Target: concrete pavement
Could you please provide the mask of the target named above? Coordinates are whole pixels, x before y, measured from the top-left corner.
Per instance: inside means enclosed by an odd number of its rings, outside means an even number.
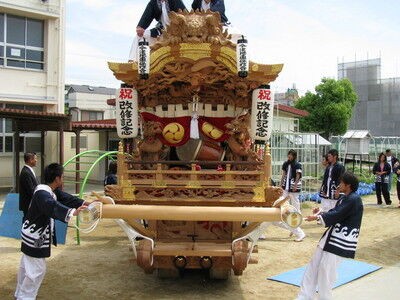
[[[396,300],[400,298],[400,264],[389,267],[385,267],[358,280],[337,288],[333,291],[334,299],[341,300],[376,300]]]

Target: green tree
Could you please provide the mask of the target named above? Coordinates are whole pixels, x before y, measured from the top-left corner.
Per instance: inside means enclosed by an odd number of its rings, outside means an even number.
[[[347,130],[349,121],[352,115],[352,111],[357,101],[357,96],[354,90],[351,82],[347,79],[336,80],[334,79],[323,78],[320,83],[315,89],[316,93],[307,92],[306,94],[297,101],[295,107],[309,112],[308,116],[300,119],[300,130],[306,132],[316,132],[328,139],[333,135],[339,135],[344,134]]]

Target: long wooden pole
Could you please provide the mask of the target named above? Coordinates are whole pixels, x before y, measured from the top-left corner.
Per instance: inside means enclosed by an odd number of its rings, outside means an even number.
[[[209,207],[187,206],[167,206],[145,205],[103,205],[102,214],[102,218],[115,219],[132,219],[136,218],[140,219],[157,220],[186,221],[240,221],[263,222],[272,222],[281,220],[281,209],[279,208],[236,207]]]

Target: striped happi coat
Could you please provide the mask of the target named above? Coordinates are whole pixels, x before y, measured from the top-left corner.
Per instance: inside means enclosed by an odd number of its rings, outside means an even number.
[[[325,243],[323,246],[323,250],[337,255],[343,257],[350,258],[354,258],[359,236],[363,212],[363,204],[360,196],[353,192],[348,195],[341,197],[335,207],[327,212],[321,214],[321,217],[325,226],[329,227],[324,234],[321,240],[325,239]]]

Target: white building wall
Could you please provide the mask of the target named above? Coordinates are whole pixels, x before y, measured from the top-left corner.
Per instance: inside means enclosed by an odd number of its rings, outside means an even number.
[[[116,96],[113,94],[108,95],[100,94],[78,93],[70,93],[68,96],[67,102],[70,108],[75,107],[79,108],[79,110],[102,111],[104,112],[103,119],[111,119],[115,118],[115,108],[107,104],[107,100]]]
[[[287,116],[281,113],[280,112],[278,117],[275,113],[273,123],[273,131],[280,132],[298,132],[299,130],[299,126],[298,122],[299,122],[298,118],[295,118]]]
[[[6,0],[0,2],[0,11],[8,14],[26,17],[36,19],[44,20],[44,42],[45,66],[44,70],[30,70],[7,68],[1,68],[0,77],[0,101],[4,103],[21,103],[39,105],[46,105],[47,112],[57,112],[62,113],[64,110],[64,84],[65,28],[65,0],[50,0],[46,2],[27,0]]]
[[[30,70],[6,67],[0,67],[0,107],[5,104],[43,105],[46,112],[53,112],[64,113],[64,89],[65,25],[65,0],[49,0],[44,2],[37,0],[2,0],[0,3],[0,12],[5,14],[43,20],[44,22],[44,70]],[[0,186],[11,186],[14,174],[13,157],[13,152],[4,152],[0,154]],[[58,138],[59,134],[55,132],[47,132],[45,139],[45,164],[53,162],[58,162],[59,155]],[[36,174],[40,177],[40,162],[35,170]],[[23,160],[23,154],[20,158],[21,169],[24,163]],[[39,161],[42,154],[38,154]]]

